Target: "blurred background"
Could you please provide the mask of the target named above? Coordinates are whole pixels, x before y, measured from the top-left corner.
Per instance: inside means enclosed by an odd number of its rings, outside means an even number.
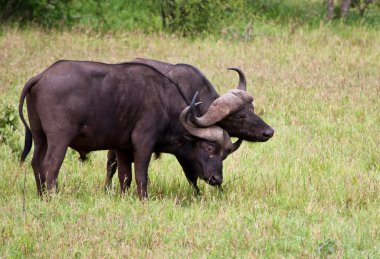
[[[216,0],[107,0],[103,1],[85,0],[0,0],[0,20],[2,24],[15,24],[23,26],[37,25],[45,28],[88,30],[98,32],[138,30],[144,32],[165,32],[174,33],[181,36],[196,36],[215,35],[230,38],[238,38],[249,39],[260,33],[275,33],[273,26],[278,27],[290,25],[294,31],[301,26],[306,26],[311,29],[320,26],[321,22],[329,21],[333,24],[344,24],[356,26],[380,26],[380,0],[258,0],[236,0],[232,1]]]

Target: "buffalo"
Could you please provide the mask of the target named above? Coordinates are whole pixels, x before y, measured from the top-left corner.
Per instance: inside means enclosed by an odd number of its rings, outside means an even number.
[[[69,146],[84,156],[89,152],[97,150],[114,150],[117,158],[121,188],[127,188],[131,180],[130,163],[134,161],[135,177],[139,199],[148,198],[147,186],[149,162],[152,154],[162,152],[174,154],[185,170],[185,174],[189,173],[185,168],[191,168],[190,178],[200,178],[212,185],[219,185],[223,182],[222,167],[222,160],[238,148],[241,142],[232,143],[228,132],[219,126],[215,125],[218,119],[230,113],[238,114],[245,109],[250,109],[253,116],[252,96],[242,90],[231,91],[221,104],[213,104],[207,114],[205,108],[211,104],[210,93],[216,103],[218,95],[215,91],[207,94],[208,89],[187,89],[187,78],[169,76],[151,66],[137,62],[129,62],[117,64],[107,64],[98,62],[61,60],[55,63],[27,82],[22,91],[19,106],[19,115],[25,127],[25,145],[21,157],[23,162],[31,149],[33,140],[35,145],[32,163],[38,194],[42,195],[47,188],[48,192],[58,190],[58,174]],[[256,130],[252,137],[264,141],[270,138],[273,133],[267,130],[272,129],[259,118]],[[23,115],[23,105],[26,98],[30,128]],[[241,121],[241,125],[237,124],[229,130],[237,126],[246,127],[244,122],[249,120],[245,116]],[[188,69],[193,67],[184,65],[178,68]],[[202,104],[196,103],[198,94]],[[200,114],[206,114],[201,117],[196,117]]]
[[[252,142],[263,142],[268,140],[274,135],[274,130],[262,120],[259,116],[254,113],[251,97],[246,91],[246,79],[244,74],[239,68],[229,68],[238,72],[239,78],[239,82],[237,88],[230,91],[226,95],[219,96],[215,89],[206,77],[196,68],[187,64],[178,64],[174,65],[169,63],[150,59],[136,58],[132,62],[144,64],[148,65],[158,70],[178,87],[184,100],[190,100],[194,92],[200,92],[201,100],[202,104],[200,114],[204,114],[199,119],[193,111],[190,117],[191,122],[200,127],[206,127],[215,124],[226,130],[231,136],[239,138],[237,144],[244,140]],[[199,191],[197,184],[197,176],[191,160],[187,160],[177,157],[177,159],[183,169],[188,180],[197,192]],[[116,171],[117,167],[117,157],[115,151],[111,150],[108,152],[106,182],[105,187],[108,188],[112,185],[112,178]],[[131,171],[132,156],[129,156],[128,170]]]

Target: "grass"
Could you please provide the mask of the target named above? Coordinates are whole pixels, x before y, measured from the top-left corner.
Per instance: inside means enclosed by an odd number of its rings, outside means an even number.
[[[115,178],[114,189],[107,193],[103,192],[106,156],[105,152],[93,152],[88,163],[78,162],[78,155],[71,151],[67,155],[59,176],[60,192],[48,202],[41,201],[37,196],[30,160],[21,168],[18,163],[18,154],[13,153],[10,145],[0,145],[0,257],[178,257],[274,257],[318,257],[373,258],[380,257],[380,115],[380,33],[375,30],[353,27],[332,28],[322,25],[317,29],[309,31],[288,29],[271,36],[258,35],[249,42],[236,42],[212,39],[187,40],[167,35],[148,35],[137,33],[90,35],[82,33],[45,31],[36,29],[20,30],[8,27],[2,28],[0,36],[0,91],[2,102],[16,107],[21,89],[28,79],[58,59],[78,59],[120,62],[139,57],[147,57],[174,62],[186,62],[199,67],[222,94],[237,84],[237,75],[225,69],[230,66],[240,66],[247,75],[248,89],[255,97],[256,112],[276,129],[275,136],[268,143],[246,143],[224,162],[224,192],[220,191],[200,181],[201,196],[194,196],[173,156],[166,155],[150,164],[149,202],[140,202],[137,198],[135,187],[124,197],[118,196],[118,185]],[[26,188],[26,213],[22,211],[23,174],[26,170],[27,175]],[[20,125],[15,133],[23,143],[23,130]]]

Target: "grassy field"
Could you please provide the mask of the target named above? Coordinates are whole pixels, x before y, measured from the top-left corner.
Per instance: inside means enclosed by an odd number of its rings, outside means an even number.
[[[1,104],[16,107],[21,90],[28,79],[59,59],[74,59],[119,62],[139,57],[146,57],[169,61],[190,63],[200,68],[220,92],[224,93],[237,84],[237,75],[225,69],[230,66],[239,66],[245,71],[248,81],[248,91],[253,94],[257,113],[276,129],[273,139],[266,143],[246,143],[224,162],[224,192],[220,191],[200,181],[201,196],[194,196],[178,164],[172,156],[166,155],[150,164],[149,202],[139,202],[134,185],[126,197],[120,197],[115,178],[114,189],[107,193],[103,191],[106,156],[105,152],[94,152],[87,163],[79,163],[77,154],[71,151],[67,155],[59,175],[60,192],[48,202],[38,199],[29,156],[26,165],[19,167],[18,154],[12,153],[11,144],[0,144],[0,257],[36,257],[40,258],[81,257],[145,257],[152,258],[175,257],[246,257],[257,258],[299,257],[380,258],[380,33],[374,30],[344,27],[333,29],[323,26],[313,31],[289,28],[272,35],[256,35],[251,42],[232,42],[212,39],[188,40],[166,35],[147,35],[136,33],[121,33],[98,36],[81,33],[2,28],[0,32],[0,84]],[[23,142],[23,128],[19,127],[12,136],[20,146]],[[26,213],[22,210],[24,175],[25,170],[27,174],[26,185]]]

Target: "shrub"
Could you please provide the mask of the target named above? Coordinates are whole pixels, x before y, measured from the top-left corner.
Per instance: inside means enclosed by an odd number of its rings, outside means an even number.
[[[21,149],[20,140],[21,136],[17,130],[18,124],[18,119],[17,110],[13,105],[1,103],[0,108],[0,144],[5,144],[11,149],[13,153],[20,153]]]
[[[57,27],[60,25],[67,25],[71,24],[73,19],[70,15],[68,6],[71,0],[0,0],[0,6],[4,7],[0,11],[0,21],[17,21],[21,23],[33,22],[41,25],[45,27]]]
[[[198,34],[203,34],[213,32],[219,32],[230,20],[235,11],[242,8],[243,1],[239,0],[235,1],[211,0],[163,0],[161,3],[162,21],[164,29],[165,29],[171,32],[176,32],[184,36],[192,36]]]

